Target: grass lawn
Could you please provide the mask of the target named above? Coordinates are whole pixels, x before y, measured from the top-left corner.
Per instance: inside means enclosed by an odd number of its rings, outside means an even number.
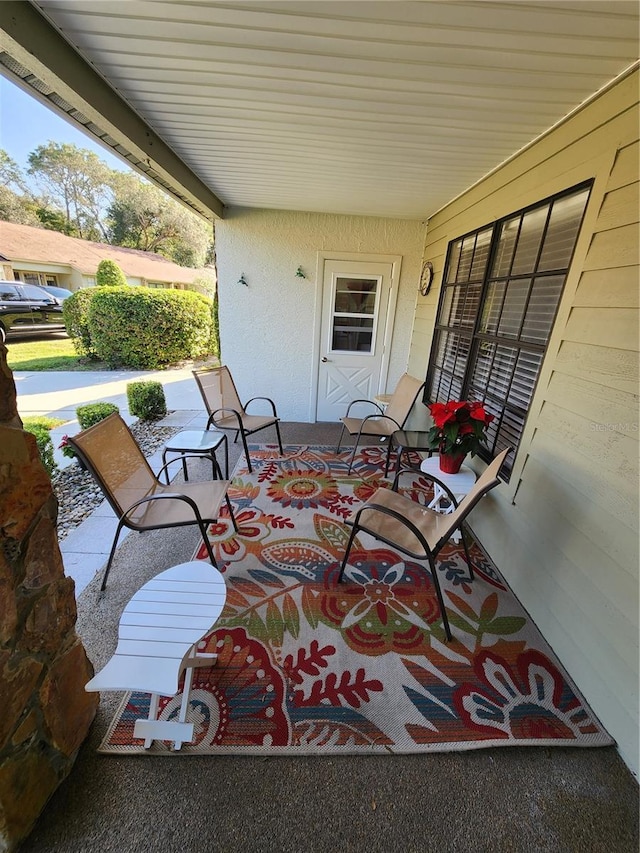
[[[62,419],[45,416],[33,416],[23,418],[23,425],[26,430],[41,427],[45,429],[50,430],[66,422]]]
[[[71,339],[65,336],[49,335],[40,339],[32,338],[26,338],[22,340],[11,340],[6,342],[7,354],[7,362],[12,371],[53,371],[57,370],[72,371],[93,371],[110,370],[105,362],[79,357],[76,353]],[[182,364],[191,364],[195,367],[219,365],[219,359],[215,356],[211,355]],[[170,369],[181,365],[168,365],[166,369]]]
[[[60,336],[48,336],[41,339],[30,338],[23,340],[11,340],[6,342],[8,366],[14,371],[38,371],[61,370],[69,371],[96,370],[104,369],[105,365],[101,362],[87,360],[76,355],[71,338]]]

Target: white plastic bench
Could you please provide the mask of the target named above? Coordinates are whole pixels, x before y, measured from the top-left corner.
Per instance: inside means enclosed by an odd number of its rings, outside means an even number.
[[[213,654],[197,654],[196,645],[212,628],[222,612],[226,599],[226,584],[220,572],[208,563],[196,561],[177,565],[160,573],[138,590],[126,606],[120,619],[116,652],[106,666],[85,685],[86,691],[134,691],[151,693],[151,698],[148,718],[136,720],[133,737],[143,738],[148,749],[154,739],[174,741],[174,749],[180,749],[183,743],[193,741],[194,725],[185,723],[194,667],[211,666],[217,656]],[[178,691],[179,676],[186,669],[180,712],[178,721],[161,721],[156,719],[159,696],[174,696]]]

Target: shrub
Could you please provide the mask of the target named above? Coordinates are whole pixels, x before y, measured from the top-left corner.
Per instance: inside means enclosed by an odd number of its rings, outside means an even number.
[[[114,260],[105,259],[99,263],[96,274],[96,285],[102,287],[115,287],[128,285],[127,279],[119,265]]]
[[[153,369],[210,354],[212,331],[212,304],[209,298],[191,291],[161,290],[137,287],[99,289],[92,299],[89,309],[89,325],[92,343],[98,356],[111,367],[124,366],[140,369]]]
[[[32,424],[25,424],[25,431],[29,432],[35,436],[37,445],[43,465],[51,477],[57,468],[54,458],[54,454],[53,443],[48,428],[38,424],[30,423]]]
[[[212,301],[212,329],[210,345],[210,353],[220,359],[220,345],[219,322],[219,304],[217,291]]]
[[[156,420],[166,415],[167,411],[165,395],[161,383],[154,381],[137,381],[126,384],[129,413],[143,420]]]
[[[63,302],[63,317],[67,333],[72,340],[75,349],[79,356],[86,356],[92,358],[97,358],[92,346],[88,320],[88,310],[93,295],[96,291],[95,287],[81,289],[75,292]]]
[[[106,402],[100,402],[93,404],[88,404],[77,408],[76,411],[78,422],[82,430],[85,430],[104,419],[114,412],[119,412],[118,406],[114,404]]]

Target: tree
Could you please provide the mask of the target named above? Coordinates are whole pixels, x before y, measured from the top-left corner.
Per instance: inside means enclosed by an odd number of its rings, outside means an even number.
[[[115,287],[129,284],[122,270],[116,262],[106,258],[99,263],[96,274],[96,282],[97,286],[104,286]]]
[[[33,198],[27,191],[23,174],[19,166],[4,150],[0,148],[0,220],[16,223],[35,226],[40,225],[36,210],[36,204]]]
[[[105,214],[112,197],[113,171],[94,153],[67,143],[61,144],[50,142],[36,148],[29,156],[29,173],[45,193],[44,209],[59,208],[65,217],[65,233],[85,239],[107,240],[107,225],[105,221]]]
[[[21,170],[17,163],[10,157],[4,149],[0,149],[0,182],[5,187],[25,194],[26,189],[23,175]]]
[[[192,213],[157,188],[134,175],[116,174],[114,181],[115,198],[108,211],[111,222],[109,237],[110,243],[146,251],[157,252],[183,266],[199,267],[204,265],[212,236],[209,226]]]
[[[61,211],[45,207],[37,207],[36,212],[38,222],[43,228],[68,234],[67,221],[64,215]]]
[[[24,225],[37,226],[41,224],[35,208],[35,204],[25,195],[21,195],[13,191],[6,186],[0,185],[0,220]]]

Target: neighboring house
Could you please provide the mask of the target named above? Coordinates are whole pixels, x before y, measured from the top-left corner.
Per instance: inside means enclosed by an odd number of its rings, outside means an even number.
[[[83,287],[95,285],[95,278],[98,265],[103,259],[110,259],[116,262],[124,273],[129,284],[160,288],[199,289],[195,282],[204,278],[214,281],[214,271],[182,267],[156,253],[124,248],[70,237],[56,231],[0,221],[0,262],[4,279],[15,279],[34,284],[50,284],[74,291]]]
[[[46,29],[47,38],[31,39],[35,15],[18,27],[13,3],[9,48],[28,72],[44,75],[54,91],[63,91],[68,115],[75,108],[116,140],[137,165],[154,155],[155,168],[178,196],[221,217],[215,226],[222,359],[231,366],[242,398],[268,392],[285,420],[337,420],[350,398],[391,390],[404,370],[427,380],[430,398],[479,394],[498,415],[493,441],[515,446],[507,481],[473,512],[474,531],[614,739],[632,772],[639,772],[638,657],[638,456],[639,88],[638,65],[611,85],[594,76],[591,98],[579,97],[580,106],[523,148],[515,127],[466,125],[464,114],[448,118],[446,81],[440,84],[437,71],[472,71],[453,93],[469,105],[495,105],[499,97],[484,90],[500,65],[519,53],[507,28],[500,36],[506,51],[491,48],[490,12],[508,28],[519,4],[463,4],[480,18],[471,58],[444,44],[442,64],[430,54],[395,76],[393,44],[375,38],[347,41],[348,21],[338,33],[354,54],[368,49],[364,71],[355,56],[329,55],[331,69],[317,76],[364,87],[373,65],[379,90],[386,92],[399,161],[413,116],[394,122],[395,86],[429,68],[428,85],[445,87],[434,117],[443,153],[468,139],[471,150],[498,138],[506,149],[498,167],[461,193],[459,185],[426,221],[412,211],[403,219],[376,215],[375,205],[361,206],[372,216],[261,208],[241,185],[235,207],[213,196],[214,179],[224,189],[224,161],[197,174],[171,159],[179,149],[194,169],[202,150],[217,150],[221,128],[234,120],[231,104],[214,102],[224,119],[201,121],[193,144],[192,113],[214,98],[201,97],[173,114],[165,137],[158,136],[171,109],[162,97],[148,96],[149,55],[138,80],[133,62],[123,75],[116,48],[131,56],[130,16],[120,22],[111,4],[108,31],[98,36],[101,21],[65,3],[58,14],[68,43]],[[327,144],[323,135],[304,148],[309,125],[349,135],[350,116],[335,119],[324,102],[291,119],[290,155],[305,153],[309,168],[282,174],[305,191],[318,210],[328,210],[342,187],[315,181],[314,164],[322,156],[337,164],[336,176],[351,174],[339,159],[346,146]],[[540,102],[553,103],[556,87],[579,78],[600,48],[597,31],[581,35],[584,13],[570,4],[559,11],[571,20],[571,42],[559,66],[549,65],[553,32],[526,55],[536,67],[509,70],[527,96],[541,73],[545,80]],[[157,72],[157,88],[190,93],[193,70],[180,64],[190,45],[205,70],[209,52],[220,62],[243,62],[242,77],[266,86],[271,76],[249,75],[256,55],[233,43],[218,57],[198,28],[189,40],[187,24],[181,20],[180,39],[165,32],[161,61],[175,48],[170,84]],[[268,45],[283,43],[277,58],[283,65],[293,54],[302,85],[312,87],[323,47],[320,41],[307,53],[283,32],[267,27]],[[240,111],[243,133],[233,145],[249,152],[258,179],[271,160],[253,140],[253,101]],[[124,102],[112,107],[113,89],[123,93],[155,127],[119,131],[130,117]],[[356,10],[360,4],[313,4],[314,27],[333,25],[329,7]],[[439,17],[459,4],[386,4],[406,15],[428,7]],[[58,59],[72,41],[80,46],[67,65],[87,64],[80,84]],[[357,167],[350,170],[383,201],[386,184]],[[435,271],[430,293],[418,294],[422,268],[428,261]],[[373,146],[382,123],[357,112],[354,119],[369,129]],[[140,43],[147,51],[150,33],[164,22],[145,20]],[[539,101],[523,97],[521,128]],[[291,198],[282,182],[264,180],[278,188],[282,207]],[[287,116],[294,116],[298,101],[287,91]],[[280,120],[269,102],[268,131]],[[551,685],[521,682],[520,688],[549,689]],[[387,71],[373,62],[379,46]],[[598,4],[606,35],[606,4]],[[425,406],[411,424],[425,423]],[[402,50],[412,57],[410,41],[400,41]],[[523,238],[515,255],[512,234]],[[442,185],[455,186],[443,169]],[[251,171],[257,194],[264,189]],[[443,37],[455,38],[451,22]],[[361,146],[363,164],[372,152]],[[612,60],[611,76],[622,69]],[[56,6],[45,5],[55,20]]]

